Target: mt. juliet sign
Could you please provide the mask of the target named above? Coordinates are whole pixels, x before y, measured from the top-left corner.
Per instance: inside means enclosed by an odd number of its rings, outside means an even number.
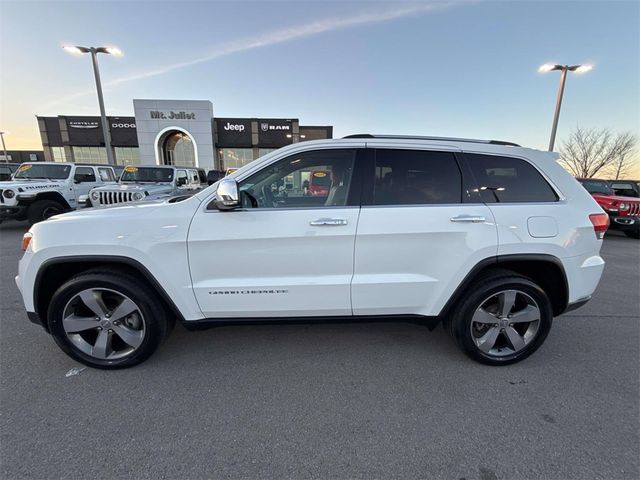
[[[167,112],[159,111],[150,111],[150,117],[153,119],[183,120],[196,120],[195,113],[193,113],[182,111],[178,112],[172,111]]]

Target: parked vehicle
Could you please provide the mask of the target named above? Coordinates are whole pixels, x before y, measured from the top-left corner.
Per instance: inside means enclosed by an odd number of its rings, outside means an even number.
[[[217,170],[209,170],[207,173],[207,184],[210,185],[218,181],[226,175],[227,174],[223,171]]]
[[[633,180],[609,180],[608,182],[615,195],[619,196],[632,197],[636,198],[640,197],[640,182]]]
[[[168,198],[177,195],[192,194],[205,186],[206,176],[203,169],[168,166],[126,166],[117,184],[109,185],[92,189],[89,195],[90,204],[94,207]]]
[[[616,195],[609,182],[605,180],[589,178],[576,178],[594,198],[603,209],[610,216],[610,228],[624,232],[629,238],[640,239],[640,200],[636,198]]]
[[[331,172],[322,170],[318,170],[310,172],[307,185],[308,189],[308,195],[314,196],[325,197],[328,195],[329,189],[332,183]]]
[[[8,219],[27,220],[32,224],[47,219],[52,216],[76,209],[79,197],[87,194],[94,187],[107,184],[115,184],[116,178],[112,166],[102,165],[50,162],[22,163],[13,175],[11,182],[3,182],[0,186],[0,221]]]
[[[504,142],[420,137],[361,136],[297,143],[263,156],[215,184],[182,201],[168,200],[73,212],[33,226],[23,239],[24,254],[16,278],[29,318],[50,332],[61,349],[73,358],[95,368],[130,367],[148,358],[168,335],[176,318],[188,328],[256,321],[381,319],[421,321],[432,327],[441,321],[460,348],[475,360],[496,366],[520,361],[539,349],[549,332],[554,317],[588,302],[600,279],[605,264],[599,254],[609,218],[590,195],[556,162],[557,155]],[[311,171],[329,171],[332,182],[325,196],[305,196],[299,186],[281,190],[286,178],[302,179]]]
[[[4,182],[5,181],[10,181],[13,174],[20,165],[16,163],[8,163],[2,162],[0,165],[0,181]]]

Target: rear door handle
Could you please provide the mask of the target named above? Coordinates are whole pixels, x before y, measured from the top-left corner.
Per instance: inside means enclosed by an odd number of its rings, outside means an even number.
[[[343,226],[348,224],[347,219],[333,218],[321,218],[310,222],[310,226]]]
[[[481,216],[471,215],[460,215],[455,217],[451,217],[450,220],[451,222],[462,223],[481,223],[486,221],[485,217]]]

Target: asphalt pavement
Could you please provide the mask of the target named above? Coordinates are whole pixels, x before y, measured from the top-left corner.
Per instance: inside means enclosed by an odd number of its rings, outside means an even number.
[[[11,222],[0,225],[0,473],[3,479],[26,478],[243,478],[341,478],[552,479],[640,479],[640,242],[615,233],[608,234],[602,250],[607,266],[595,298],[583,308],[557,318],[545,343],[537,353],[520,364],[499,368],[480,365],[464,356],[440,327],[431,333],[424,327],[406,323],[236,326],[191,333],[178,325],[169,339],[148,361],[134,368],[120,371],[72,370],[82,366],[64,355],[41,328],[28,322],[14,281],[24,225]]]

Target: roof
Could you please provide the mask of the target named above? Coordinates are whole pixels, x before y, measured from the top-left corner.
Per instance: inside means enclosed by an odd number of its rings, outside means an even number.
[[[450,137],[424,136],[387,135],[361,134],[356,134],[343,137],[345,139],[379,139],[402,140],[416,140],[439,141],[445,141],[458,142],[487,144],[520,147],[518,144],[511,142],[499,140],[486,140]]]

